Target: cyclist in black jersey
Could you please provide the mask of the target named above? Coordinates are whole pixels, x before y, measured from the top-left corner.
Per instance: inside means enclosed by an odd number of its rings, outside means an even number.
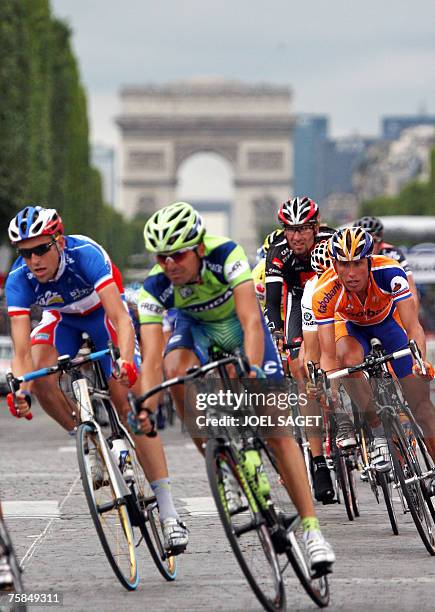
[[[302,341],[302,320],[301,301],[304,287],[308,279],[316,275],[311,263],[311,252],[315,245],[333,234],[334,230],[324,226],[320,227],[319,206],[309,197],[296,197],[283,203],[278,214],[278,218],[284,230],[284,236],[279,236],[272,244],[267,253],[265,270],[266,294],[265,316],[272,331],[283,331],[287,343]],[[321,432],[307,431],[307,436],[310,444],[314,465],[314,493],[317,500],[322,501],[330,500],[333,489],[329,471],[323,453]],[[302,359],[298,359],[299,349],[290,349],[289,368],[298,385],[300,394],[305,392],[305,373]],[[315,402],[309,400],[306,407],[300,406],[302,414],[319,414],[319,409]],[[283,296],[284,322],[281,317],[281,302]]]
[[[265,311],[267,316],[269,327],[272,331],[283,331],[287,342],[297,342],[302,340],[302,325],[301,302],[304,287],[307,280],[315,275],[311,265],[311,252],[315,244],[330,237],[335,230],[319,225],[319,209],[317,204],[307,197],[296,197],[283,203],[278,214],[278,218],[284,230],[284,236],[279,236],[272,244],[267,252],[265,273],[266,277],[266,302]],[[299,349],[291,349],[290,354],[292,360],[297,358]],[[291,371],[295,377],[300,376],[295,368],[295,364],[290,364]],[[282,297],[284,306],[284,322],[281,317],[281,303]]]
[[[384,226],[382,222],[378,217],[372,216],[363,216],[352,223],[353,227],[361,227],[372,235],[373,241],[373,255],[382,255],[397,260],[406,273],[409,286],[417,306],[419,308],[419,299],[412,271],[402,250],[391,244],[384,241]]]

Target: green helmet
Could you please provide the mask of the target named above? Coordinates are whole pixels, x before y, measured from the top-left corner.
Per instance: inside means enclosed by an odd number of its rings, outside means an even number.
[[[144,229],[145,246],[148,251],[155,253],[169,253],[192,247],[200,243],[205,232],[205,230],[201,216],[197,212],[190,204],[183,202],[177,202],[155,212],[146,223]]]

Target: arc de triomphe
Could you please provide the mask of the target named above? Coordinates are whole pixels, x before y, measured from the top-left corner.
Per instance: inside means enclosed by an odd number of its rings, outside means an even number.
[[[122,136],[122,150],[121,205],[123,213],[130,217],[140,213],[148,215],[157,209],[175,201],[178,170],[182,162],[195,153],[214,152],[228,160],[233,168],[235,196],[231,211],[231,237],[242,244],[249,254],[253,254],[258,244],[257,229],[274,223],[279,203],[292,191],[292,132],[293,119],[290,113],[291,92],[288,87],[263,84],[254,85],[222,80],[188,81],[159,86],[127,87],[121,91],[121,113],[117,120]],[[208,231],[213,234],[213,228],[209,226]]]

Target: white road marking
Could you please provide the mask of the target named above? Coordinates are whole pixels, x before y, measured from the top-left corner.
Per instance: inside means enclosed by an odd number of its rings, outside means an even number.
[[[216,506],[214,500],[210,495],[206,497],[198,497],[180,498],[184,505],[188,513],[193,516],[199,516],[216,515],[217,511]]]
[[[74,445],[70,446],[63,446],[58,448],[58,452],[65,453],[75,453],[76,451],[76,446]]]
[[[6,501],[2,503],[3,509],[6,517],[11,518],[50,518],[59,517],[60,513],[58,501],[53,500],[33,501],[15,501]]]
[[[51,518],[44,529],[34,541],[29,548],[23,557],[20,564],[23,568],[29,563],[37,548],[43,542],[55,520],[55,518]],[[77,475],[71,486],[69,490],[59,505],[58,509],[60,513],[63,507],[73,492],[73,491],[80,479],[80,475]]]

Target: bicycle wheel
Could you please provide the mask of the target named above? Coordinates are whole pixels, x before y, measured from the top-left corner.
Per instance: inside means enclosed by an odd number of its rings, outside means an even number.
[[[219,515],[229,542],[242,571],[256,596],[266,610],[276,611],[285,609],[285,596],[284,585],[277,556],[268,529],[262,516],[257,507],[252,492],[247,484],[241,484],[238,469],[230,455],[229,450],[214,439],[210,439],[206,446],[206,463],[209,482]],[[223,470],[230,473],[235,482],[239,484],[239,490],[243,506],[243,511],[236,513],[229,513],[227,505],[223,482]]]
[[[404,497],[418,532],[426,548],[430,555],[435,555],[435,527],[433,517],[433,504],[422,478],[422,470],[418,460],[416,451],[406,438],[399,421],[393,420],[390,428],[386,429],[389,433],[387,437],[390,453],[393,459],[394,468]]]
[[[24,587],[22,579],[22,571],[17,558],[8,532],[3,520],[0,519],[0,553],[3,552],[6,554],[13,578],[13,587],[12,591],[2,592],[5,595],[12,595],[13,592],[18,595],[24,592]],[[27,608],[26,604],[19,601],[15,601],[1,606],[0,609],[5,612],[26,612]]]
[[[356,464],[354,457],[348,457],[346,460],[346,465],[347,477],[349,485],[350,492],[351,506],[354,517],[360,517],[358,492],[355,478]]]
[[[130,463],[129,467],[133,473],[129,486],[133,493],[133,497],[137,502],[141,511],[143,520],[139,520],[139,526],[152,558],[159,572],[166,580],[171,581],[175,580],[177,573],[177,561],[176,557],[167,553],[164,548],[164,540],[159,515],[159,511],[156,499],[146,479],[142,468],[138,460],[136,452],[134,448],[125,436],[124,441],[129,452],[130,458]]]
[[[133,531],[125,499],[117,499],[108,473],[98,436],[92,424],[84,423],[79,426],[77,433],[77,455],[82,482],[89,509],[99,538],[107,558],[117,578],[126,589],[133,590],[137,588],[139,581],[136,553]],[[99,475],[91,472],[90,458],[93,454],[97,462]]]
[[[394,535],[398,535],[399,533],[398,525],[392,497],[393,493],[393,484],[390,479],[390,473],[386,473],[378,472],[376,475],[377,481],[382,490],[384,499],[392,530]]]
[[[354,517],[352,501],[351,486],[349,482],[349,475],[346,463],[346,458],[338,448],[335,448],[334,455],[334,467],[335,467],[338,485],[341,491],[346,511],[349,521],[353,521]]]
[[[291,566],[304,589],[313,601],[320,607],[326,607],[329,602],[329,589],[328,580],[326,576],[315,579],[311,577],[304,544],[302,540],[302,530],[299,526],[299,518],[293,505],[279,473],[276,461],[273,454],[268,445],[264,444],[262,455],[263,466],[269,480],[271,491],[270,497],[278,517],[282,517],[289,526],[289,537],[290,547],[286,552],[286,560],[290,561]],[[288,562],[280,569],[285,579]]]

